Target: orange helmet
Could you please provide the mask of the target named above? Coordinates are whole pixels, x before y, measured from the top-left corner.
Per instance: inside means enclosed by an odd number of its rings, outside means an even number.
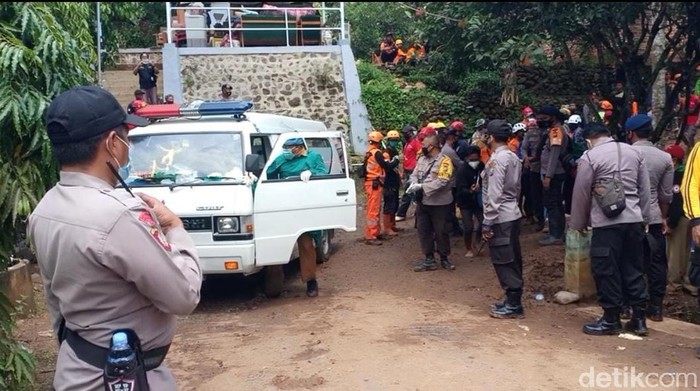
[[[602,100],[601,102],[600,100],[600,108],[603,110],[612,110],[613,108],[613,107],[612,103],[606,100]]]
[[[396,130],[392,130],[387,133],[387,138],[390,139],[400,139],[400,135],[398,131]]]
[[[373,131],[369,133],[368,138],[370,141],[375,142],[381,142],[383,138],[383,136],[381,132],[377,131]]]

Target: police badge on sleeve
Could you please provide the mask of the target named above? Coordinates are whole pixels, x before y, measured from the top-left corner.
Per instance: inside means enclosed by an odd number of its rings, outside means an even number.
[[[142,211],[139,215],[139,219],[148,229],[149,233],[160,246],[167,251],[170,252],[172,248],[167,239],[160,228],[160,227],[149,211]]]

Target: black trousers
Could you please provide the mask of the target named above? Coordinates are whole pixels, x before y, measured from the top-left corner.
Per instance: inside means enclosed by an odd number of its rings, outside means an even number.
[[[533,216],[533,209],[532,202],[530,194],[531,193],[530,184],[530,177],[531,175],[530,170],[523,170],[521,178],[521,189],[522,189],[520,198],[519,203],[523,208],[526,216],[529,217]]]
[[[645,272],[647,279],[649,299],[653,304],[662,305],[666,290],[667,284],[668,266],[668,262],[666,254],[666,239],[663,233],[663,228],[662,224],[654,224],[649,226],[648,239],[649,243],[649,247],[645,249]]]
[[[563,200],[563,190],[565,175],[563,174],[556,174],[551,180],[549,189],[544,191],[543,197],[544,205],[547,209],[547,216],[549,223],[549,236],[559,239],[564,239],[565,224],[565,220]]]
[[[644,266],[644,231],[642,223],[629,223],[597,228],[593,228],[592,232],[590,253],[592,274],[595,281],[599,303],[603,309],[620,309],[626,300],[633,307],[647,305],[647,291],[643,274]]]
[[[540,224],[544,223],[543,189],[542,180],[540,174],[537,172],[530,172],[529,178],[529,198],[531,199],[530,204],[533,211],[533,216],[537,219]]]
[[[441,257],[447,257],[450,253],[450,242],[447,218],[449,214],[450,204],[437,206],[418,204],[416,211],[417,228],[422,250],[427,257],[434,257],[435,247],[435,242],[437,242],[437,250]]]
[[[462,234],[463,232],[460,226],[460,222],[456,215],[456,188],[452,188],[453,201],[450,205],[450,209],[448,217],[447,217],[449,225],[449,230],[453,233],[457,233]]]
[[[519,240],[520,230],[520,219],[515,221],[497,224],[493,225],[492,229],[494,234],[492,238],[488,241],[490,256],[501,287],[505,290],[508,303],[512,305],[520,305],[523,289],[523,264],[520,244]]]
[[[385,185],[383,188],[383,213],[393,215],[397,212],[399,204],[399,187],[387,186]]]
[[[396,214],[397,216],[405,218],[409,208],[413,199],[412,194],[406,194],[405,190],[407,190],[410,185],[410,183],[408,179],[412,173],[413,170],[404,169],[405,184],[404,193],[400,200],[398,210]]]

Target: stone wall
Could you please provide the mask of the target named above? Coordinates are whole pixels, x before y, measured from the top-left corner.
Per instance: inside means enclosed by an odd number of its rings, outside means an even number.
[[[184,101],[218,99],[223,83],[229,83],[233,88],[233,97],[239,99],[254,101],[254,111],[267,112],[295,117],[312,119],[324,122],[329,130],[340,130],[347,133],[349,127],[348,110],[344,89],[341,53],[297,52],[295,53],[191,55],[181,55],[180,60],[180,76]]]

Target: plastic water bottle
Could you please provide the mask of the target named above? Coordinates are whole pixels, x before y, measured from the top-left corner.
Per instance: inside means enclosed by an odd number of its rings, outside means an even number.
[[[110,349],[104,373],[105,386],[108,391],[137,390],[137,373],[135,370],[138,365],[136,354],[128,343],[128,339],[126,333],[118,332],[112,336],[112,346]]]
[[[543,294],[538,292],[538,293],[535,294],[535,300],[539,302],[543,301],[544,300],[544,296]]]

